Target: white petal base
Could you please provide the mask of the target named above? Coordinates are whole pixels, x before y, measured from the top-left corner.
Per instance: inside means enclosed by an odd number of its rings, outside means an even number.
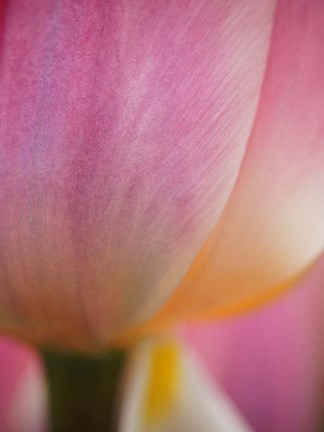
[[[129,366],[125,384],[122,402],[119,432],[252,432],[251,428],[247,425],[231,402],[221,389],[210,383],[208,377],[193,354],[171,339],[159,339],[142,343],[135,351]]]

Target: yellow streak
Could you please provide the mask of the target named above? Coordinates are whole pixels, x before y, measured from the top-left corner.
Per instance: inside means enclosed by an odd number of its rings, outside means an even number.
[[[157,344],[154,347],[149,360],[148,375],[148,381],[146,391],[144,396],[143,417],[145,424],[157,423],[167,416],[176,399],[179,388],[181,367],[180,369],[180,354],[178,346],[174,342],[168,341]]]

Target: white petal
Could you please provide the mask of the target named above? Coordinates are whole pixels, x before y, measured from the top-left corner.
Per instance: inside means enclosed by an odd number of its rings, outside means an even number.
[[[220,388],[210,384],[209,379],[192,353],[187,351],[173,340],[165,339],[159,339],[141,344],[134,353],[128,369],[121,409],[119,432],[252,432],[251,428],[247,425],[229,399],[224,394]]]
[[[31,365],[26,372],[24,377],[18,386],[12,401],[9,423],[10,432],[41,432],[45,430],[47,412],[46,401],[46,393],[42,375],[41,375],[40,370]]]

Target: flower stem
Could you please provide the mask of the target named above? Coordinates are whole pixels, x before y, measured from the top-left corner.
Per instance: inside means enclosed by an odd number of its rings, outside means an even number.
[[[113,350],[104,355],[95,357],[74,355],[70,355],[49,351],[43,352],[45,371],[47,375],[49,394],[50,432],[116,432],[116,405],[121,373],[124,365],[126,356],[124,352]]]

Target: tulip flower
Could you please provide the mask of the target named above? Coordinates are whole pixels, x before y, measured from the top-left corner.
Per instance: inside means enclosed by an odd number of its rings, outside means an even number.
[[[6,3],[2,35],[0,96],[1,130],[1,180],[1,329],[39,342],[71,347],[105,347],[120,330],[145,320],[162,306],[182,279],[163,315],[177,318],[222,311],[252,303],[291,284],[312,262],[323,248],[324,189],[323,102],[322,76],[324,65],[321,55],[324,38],[324,14],[322,2],[255,2],[200,2],[184,9],[181,1],[173,1],[167,6],[154,6],[148,2],[74,2],[70,0],[51,2],[12,0]],[[190,264],[208,234],[209,238],[185,276]]]
[[[324,85],[324,3],[320,0],[246,0],[155,1],[109,0],[8,0],[1,2],[0,63],[0,331],[45,347],[94,353],[126,340],[133,342],[135,337],[187,320],[214,317],[248,309],[271,298],[294,285],[322,253],[324,241]],[[61,359],[52,356],[48,367],[61,370]],[[67,364],[81,365],[74,356]]]
[[[228,320],[215,324],[188,326],[184,332],[184,339],[197,352],[217,386],[221,383],[238,406],[256,432],[317,432],[324,423],[322,405],[324,392],[323,357],[324,349],[322,308],[324,297],[323,293],[324,281],[324,256],[309,276],[299,285],[298,289],[276,303],[250,315]]]

